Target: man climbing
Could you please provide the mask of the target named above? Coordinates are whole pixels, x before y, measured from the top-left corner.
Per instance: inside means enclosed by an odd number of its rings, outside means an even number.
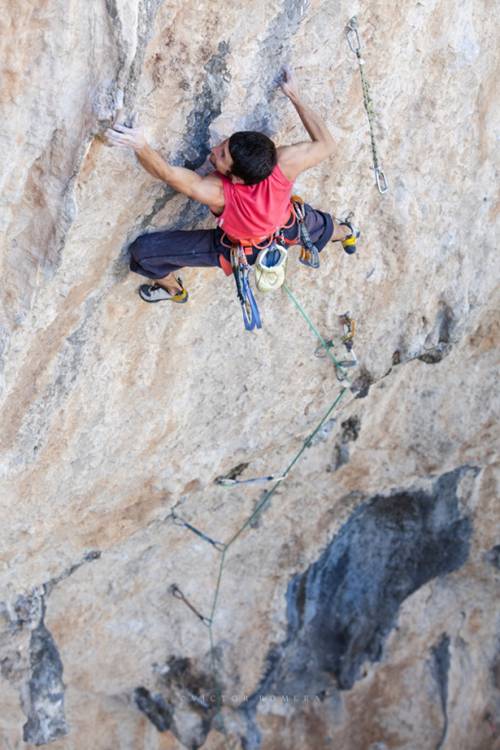
[[[140,235],[130,246],[130,269],[155,282],[140,286],[139,295],[147,302],[170,301],[180,303],[186,302],[189,296],[176,272],[183,267],[221,267],[227,275],[231,275],[230,248],[235,243],[245,243],[248,265],[255,263],[259,250],[278,230],[289,244],[299,244],[296,218],[291,203],[293,182],[300,173],[318,164],[334,152],[334,141],[326,125],[314,110],[306,104],[300,95],[293,73],[286,67],[280,86],[293,104],[311,140],[277,148],[265,134],[251,131],[237,132],[212,149],[209,159],[216,171],[202,177],[192,170],[168,164],[147,142],[141,129],[117,124],[106,132],[110,145],[132,147],[142,166],[151,174],[190,198],[208,206],[217,219],[218,228],[210,230],[162,231]],[[316,248],[321,251],[329,240],[354,244],[351,227],[347,224],[334,224],[331,215],[305,205],[304,223]]]

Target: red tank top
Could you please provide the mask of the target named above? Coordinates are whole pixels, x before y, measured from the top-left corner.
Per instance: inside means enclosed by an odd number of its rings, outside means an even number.
[[[290,199],[292,192],[293,183],[286,178],[277,164],[268,178],[254,185],[248,185],[240,183],[234,183],[227,177],[219,173],[223,183],[225,206],[223,212],[218,218],[218,224],[228,236],[242,240],[262,239],[272,234],[279,228],[285,224],[290,214]]]

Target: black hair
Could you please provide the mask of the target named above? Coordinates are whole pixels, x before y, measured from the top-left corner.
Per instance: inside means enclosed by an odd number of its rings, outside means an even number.
[[[276,148],[272,140],[262,133],[254,131],[239,131],[231,135],[229,139],[229,151],[233,161],[231,173],[243,180],[245,184],[256,184],[265,179],[270,175],[277,162],[277,155]]]

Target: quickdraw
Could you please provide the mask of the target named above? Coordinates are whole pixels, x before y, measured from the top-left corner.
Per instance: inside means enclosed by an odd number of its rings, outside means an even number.
[[[271,270],[274,263],[278,263],[283,254],[286,256],[286,245],[295,244],[296,240],[287,240],[283,234],[284,230],[291,228],[295,224],[296,218],[295,214],[292,210],[290,222],[268,237],[260,241],[245,240],[243,245],[241,240],[235,239],[224,233],[221,239],[222,245],[230,249],[230,260],[236,287],[237,295],[241,305],[244,325],[246,330],[250,331],[262,328],[262,324],[259,311],[250,283],[250,275],[251,269],[246,256],[246,250],[259,251],[268,250],[269,270]],[[281,286],[284,280],[284,273],[280,284],[275,286]],[[261,286],[265,286],[264,280]]]
[[[238,298],[241,304],[244,325],[246,330],[251,331],[255,328],[261,329],[262,325],[259,310],[252,291],[249,279],[250,269],[245,253],[244,247],[240,244],[231,246],[231,264],[235,281],[236,289]]]
[[[177,584],[173,583],[169,588],[169,592],[176,598],[183,602],[192,612],[200,621],[208,627],[210,627],[212,623],[211,618],[205,616],[200,613],[191,603],[184,594]]]
[[[299,231],[297,239],[300,239],[301,248],[299,260],[302,264],[315,269],[320,267],[319,251],[312,241],[305,222],[305,207],[303,199],[296,195],[291,198],[294,212],[298,222]]]
[[[269,476],[252,478],[240,480],[240,479],[223,476],[218,477],[213,481],[219,485],[228,487],[243,484],[255,484],[271,482],[278,482],[282,481],[286,478],[286,474],[278,476],[272,475]]]
[[[316,269],[320,267],[319,251],[312,241],[305,220],[306,214],[304,201],[299,195],[293,195],[291,199],[294,213],[297,220],[299,229],[297,237],[294,242],[298,241],[301,245],[301,250],[299,259],[301,263],[309,267]],[[349,228],[350,233],[341,243],[346,254],[352,254],[356,252],[356,242],[360,235],[359,230],[355,229],[352,223],[352,218],[353,214],[351,211],[345,219],[334,219],[337,224],[344,225]]]
[[[339,316],[339,322],[342,328],[343,333],[341,341],[349,355],[347,359],[339,360],[338,365],[340,366],[336,370],[337,378],[339,381],[346,380],[347,374],[342,370],[345,368],[352,368],[358,366],[358,361],[353,348],[356,329],[356,324],[354,319],[350,317],[350,313],[347,312]],[[326,358],[327,351],[322,344],[315,349],[314,355],[319,358]],[[325,342],[328,349],[335,348],[335,343],[331,338]]]
[[[369,85],[364,72],[364,62],[361,53],[361,43],[358,28],[357,18],[354,16],[350,20],[345,29],[346,38],[350,48],[357,58],[360,73],[363,95],[364,105],[368,119],[369,125],[373,164],[374,171],[377,188],[381,194],[386,193],[389,189],[388,181],[379,163],[374,132],[373,121],[374,114]]]
[[[195,527],[191,524],[180,517],[172,510],[171,517],[174,524],[180,527],[185,528],[189,530],[200,538],[205,541],[211,545],[220,552],[224,551],[225,545],[221,542],[215,540],[210,537],[206,534]]]

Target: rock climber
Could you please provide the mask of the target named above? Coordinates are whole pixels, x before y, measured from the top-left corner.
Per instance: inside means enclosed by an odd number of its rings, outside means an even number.
[[[232,242],[244,241],[250,246],[249,265],[255,263],[260,246],[281,227],[285,238],[292,244],[297,235],[291,203],[293,183],[299,174],[331,156],[335,146],[333,138],[325,123],[300,95],[295,77],[291,69],[286,67],[279,83],[282,90],[294,106],[311,140],[277,148],[272,140],[262,133],[251,131],[236,132],[211,150],[209,159],[215,170],[206,176],[200,176],[193,170],[168,164],[148,143],[141,129],[116,124],[105,132],[110,145],[132,148],[145,171],[165,182],[175,190],[209,207],[218,222],[216,229],[183,231],[159,231],[140,235],[130,246],[130,269],[153,282],[141,285],[138,292],[145,302],[171,301],[182,304],[188,300],[188,294],[177,274],[181,267],[221,267],[227,275],[231,275],[230,250]],[[334,222],[330,214],[312,208],[305,204],[305,223],[313,243],[320,252],[329,241],[343,241],[351,235],[351,227]]]

